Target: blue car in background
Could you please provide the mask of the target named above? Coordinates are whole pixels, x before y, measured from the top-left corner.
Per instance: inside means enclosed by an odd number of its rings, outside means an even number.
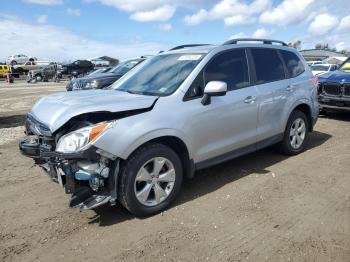
[[[327,73],[319,76],[318,79],[319,84],[318,87],[319,100],[320,108],[321,112],[326,113],[329,111],[345,111],[350,112],[350,58],[348,58],[340,67],[338,70]]]

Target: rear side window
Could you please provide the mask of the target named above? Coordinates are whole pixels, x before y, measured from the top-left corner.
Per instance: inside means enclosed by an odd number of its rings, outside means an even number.
[[[285,79],[285,75],[284,68],[283,64],[276,50],[274,49],[268,49],[260,48],[258,49],[251,49],[253,60],[255,65],[256,77],[256,84],[262,84],[268,82],[276,81],[280,80]]]
[[[305,71],[304,65],[303,64],[299,57],[294,53],[289,51],[280,50],[288,71],[289,77],[293,78],[299,75]]]
[[[247,86],[250,84],[249,79],[248,67],[245,50],[243,49],[237,49],[224,52],[216,56],[207,66],[204,73],[205,84],[211,81],[222,81],[227,83],[228,91],[242,88]]]
[[[3,68],[3,66],[0,66],[0,70],[4,69]]]

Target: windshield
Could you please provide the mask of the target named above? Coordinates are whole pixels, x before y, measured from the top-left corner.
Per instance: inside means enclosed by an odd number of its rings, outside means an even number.
[[[138,59],[136,60],[129,60],[121,63],[110,70],[111,73],[123,75],[125,74],[134,67],[142,61],[143,60]]]
[[[88,74],[90,76],[98,73],[102,73],[104,69],[98,69],[96,70],[95,70]]]
[[[312,67],[311,65],[312,71],[328,71],[329,67],[330,66],[318,65],[313,65]]]
[[[146,61],[139,69],[124,80],[115,82],[113,88],[120,91],[145,95],[164,96],[169,95],[175,91],[204,57],[204,54],[165,54],[156,56]]]

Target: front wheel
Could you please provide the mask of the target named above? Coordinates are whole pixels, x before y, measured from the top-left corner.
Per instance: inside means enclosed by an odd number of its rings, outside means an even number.
[[[36,75],[35,78],[36,81],[38,82],[42,81],[43,77],[40,75]]]
[[[146,145],[134,152],[122,166],[120,174],[118,197],[121,204],[133,214],[137,216],[149,216],[161,212],[169,206],[179,192],[182,182],[183,174],[181,161],[177,154],[170,148],[162,144],[155,143]]]
[[[281,149],[282,153],[289,155],[295,155],[300,153],[304,151],[308,137],[309,123],[305,114],[298,110],[296,110],[291,113],[284,133],[284,137],[281,143]]]

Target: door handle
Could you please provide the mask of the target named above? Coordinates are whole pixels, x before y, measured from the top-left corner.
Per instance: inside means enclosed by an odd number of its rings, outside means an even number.
[[[287,91],[293,91],[294,90],[294,86],[290,85],[289,84],[286,88]]]
[[[244,101],[245,103],[249,103],[250,104],[255,102],[256,98],[255,96],[249,96],[247,97],[246,97]]]

